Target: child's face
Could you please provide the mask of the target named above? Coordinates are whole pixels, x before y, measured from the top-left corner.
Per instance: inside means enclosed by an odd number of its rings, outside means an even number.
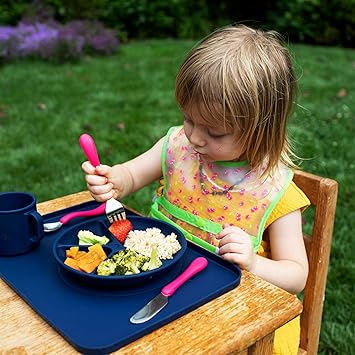
[[[238,143],[240,136],[240,132],[232,131],[226,131],[222,124],[218,126],[210,126],[201,116],[198,110],[193,109],[188,111],[190,112],[184,115],[184,130],[187,137],[196,152],[197,152],[202,156],[204,160],[212,162],[217,161],[237,161],[246,159],[243,155],[244,151]]]

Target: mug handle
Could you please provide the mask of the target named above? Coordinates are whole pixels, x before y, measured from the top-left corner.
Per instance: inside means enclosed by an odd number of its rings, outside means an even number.
[[[33,224],[34,228],[34,234],[31,239],[34,243],[39,242],[44,236],[43,220],[41,215],[36,211],[31,211],[27,213],[30,219],[30,223],[31,227]]]

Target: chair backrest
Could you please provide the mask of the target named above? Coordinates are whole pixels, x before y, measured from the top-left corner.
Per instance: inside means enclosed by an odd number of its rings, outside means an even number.
[[[309,264],[309,276],[304,290],[303,309],[301,316],[301,330],[300,349],[299,354],[316,355],[318,349],[324,300],[329,260],[337,199],[338,183],[331,179],[318,176],[302,171],[295,171],[294,181],[301,190],[307,195],[315,209],[312,232],[308,235],[304,236]]]

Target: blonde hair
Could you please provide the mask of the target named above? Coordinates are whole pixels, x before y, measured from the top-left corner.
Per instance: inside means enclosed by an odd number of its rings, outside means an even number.
[[[208,124],[215,126],[223,126],[227,129],[237,129],[241,131],[241,138],[238,142],[245,150],[246,157],[252,167],[259,167],[266,161],[267,167],[264,173],[270,173],[280,161],[291,167],[295,167],[290,157],[294,156],[288,140],[286,127],[288,119],[292,111],[296,97],[296,80],[291,57],[278,34],[272,31],[266,32],[250,28],[244,25],[237,25],[219,29],[205,38],[192,49],[182,64],[177,75],[175,95],[178,103],[183,112],[187,112],[192,106],[197,107]]]

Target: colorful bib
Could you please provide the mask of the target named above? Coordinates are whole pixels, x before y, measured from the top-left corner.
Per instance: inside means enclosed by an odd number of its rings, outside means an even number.
[[[152,216],[166,221],[175,225],[182,230],[188,239],[211,251],[215,252],[219,242],[214,236],[221,231],[224,223],[239,227],[251,236],[254,250],[257,251],[261,242],[265,224],[268,217],[293,178],[293,171],[281,163],[271,176],[261,179],[262,172],[265,167],[258,169],[251,168],[248,162],[206,162],[199,154],[194,151],[181,127],[174,127],[169,130],[163,147],[162,158],[162,165],[164,181],[164,187],[162,196],[156,198],[151,210]]]

